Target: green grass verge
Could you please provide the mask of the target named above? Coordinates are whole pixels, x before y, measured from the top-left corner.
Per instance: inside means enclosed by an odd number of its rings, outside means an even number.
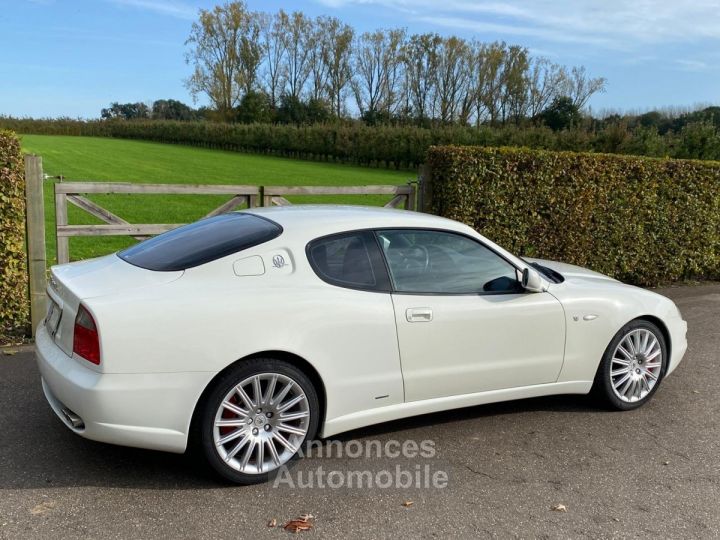
[[[412,173],[264,156],[243,154],[175,145],[117,139],[63,136],[21,135],[23,151],[42,156],[44,173],[53,176],[62,175],[66,181],[119,181],[139,183],[274,185],[314,185],[345,186],[379,184],[403,184],[415,177]],[[89,198],[131,223],[183,223],[197,220],[230,198],[225,196],[183,195],[94,195]],[[70,238],[70,256],[73,261],[107,254],[130,245],[136,241],[129,237]],[[56,259],[54,227],[55,221],[53,180],[47,180],[45,185],[46,229],[48,264],[54,264]],[[315,197],[288,197],[292,203],[341,203],[382,205],[391,198],[380,196],[319,196]],[[69,204],[69,224],[93,224],[101,222]]]

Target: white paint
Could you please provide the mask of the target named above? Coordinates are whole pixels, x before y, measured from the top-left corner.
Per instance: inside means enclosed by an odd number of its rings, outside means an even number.
[[[685,324],[672,301],[652,292],[629,286],[583,268],[542,261],[567,276],[563,284],[547,284],[547,292],[489,296],[395,295],[346,289],[324,283],[312,270],[305,254],[306,243],[320,236],[354,229],[408,227],[443,229],[472,236],[502,254],[521,272],[528,264],[458,222],[414,212],[363,207],[295,206],[251,210],[279,223],[285,231],[273,241],[183,272],[152,272],[131,265],[114,256],[52,268],[59,290],[48,291],[64,309],[55,341],[40,327],[36,344],[38,361],[52,407],[62,403],[83,418],[87,427],[80,435],[105,442],[180,452],[185,449],[191,416],[201,394],[217,373],[246,356],[266,351],[282,351],[305,358],[321,376],[327,401],[322,436],[401,417],[495,401],[561,393],[588,393],[603,352],[615,333],[631,319],[649,315],[659,318],[669,329],[672,350],[669,373],[676,367],[685,352]],[[99,367],[71,355],[74,317],[80,301],[89,309],[99,328],[102,361]],[[598,315],[594,321],[582,320],[588,314]],[[418,320],[409,322],[413,309]]]

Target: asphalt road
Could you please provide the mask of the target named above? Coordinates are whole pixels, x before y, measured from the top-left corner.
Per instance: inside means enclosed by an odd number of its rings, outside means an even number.
[[[233,487],[219,484],[189,457],[110,446],[85,440],[66,430],[44,402],[31,352],[0,356],[0,538],[152,538],[282,538],[290,533],[267,525],[274,518],[279,525],[304,513],[314,514],[314,530],[298,534],[310,537],[538,537],[557,538],[608,537],[718,538],[720,528],[720,285],[700,285],[661,290],[676,301],[689,324],[689,351],[682,365],[664,383],[650,404],[632,413],[613,413],[598,409],[587,397],[569,396],[520,401],[431,415],[357,431],[341,437],[345,449],[356,455],[359,444],[371,443],[372,457],[337,457],[316,457],[299,462],[279,486]],[[397,441],[431,441],[433,457],[376,457],[377,443],[394,455]],[[347,488],[347,471],[369,471],[375,483],[372,489]],[[337,472],[324,480],[340,488],[302,488],[298,485],[320,469]],[[389,470],[398,479],[397,467],[411,475],[417,486],[384,488]],[[433,485],[432,476],[447,474],[447,486]],[[566,506],[566,512],[550,510],[557,503]]]

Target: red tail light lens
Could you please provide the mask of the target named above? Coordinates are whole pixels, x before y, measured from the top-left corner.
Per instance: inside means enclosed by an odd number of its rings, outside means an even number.
[[[96,324],[90,313],[84,306],[80,305],[75,319],[73,345],[73,352],[91,363],[98,365],[100,364],[100,354],[99,337]]]

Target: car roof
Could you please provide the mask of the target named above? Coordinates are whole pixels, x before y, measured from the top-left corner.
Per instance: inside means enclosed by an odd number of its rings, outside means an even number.
[[[314,235],[331,234],[335,232],[373,228],[414,227],[447,229],[466,233],[472,230],[464,224],[434,215],[411,211],[390,208],[348,205],[291,205],[248,209],[244,211],[269,219],[279,224],[288,232],[301,230]]]

